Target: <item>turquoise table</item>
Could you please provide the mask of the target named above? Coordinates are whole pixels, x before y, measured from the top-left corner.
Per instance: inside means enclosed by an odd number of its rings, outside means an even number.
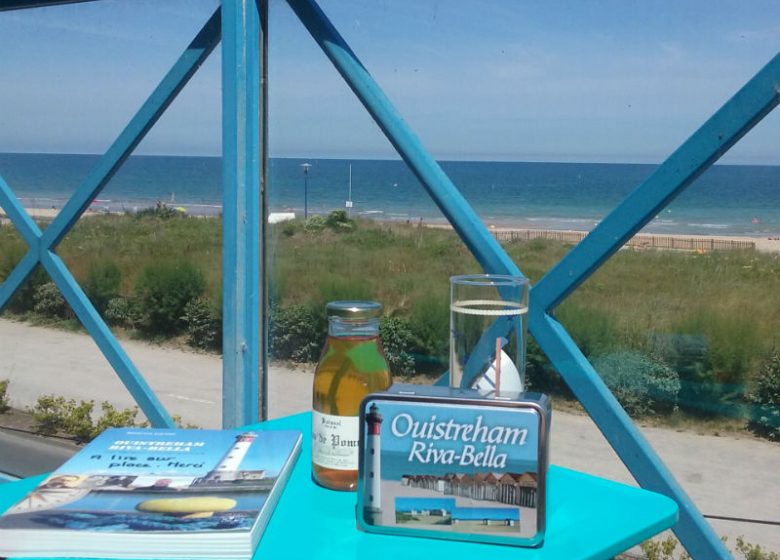
[[[329,491],[315,485],[310,478],[310,459],[311,415],[306,413],[267,422],[252,428],[263,429],[298,429],[304,433],[302,452],[286,489],[261,540],[254,559],[369,560],[433,560],[437,559],[516,560],[546,559],[565,560],[609,558],[673,525],[677,519],[678,509],[675,502],[662,495],[551,465],[548,480],[548,526],[544,546],[534,549],[427,539],[367,534],[356,530],[354,513],[356,494]],[[4,511],[19,500],[42,480],[41,476],[0,485],[0,511]]]

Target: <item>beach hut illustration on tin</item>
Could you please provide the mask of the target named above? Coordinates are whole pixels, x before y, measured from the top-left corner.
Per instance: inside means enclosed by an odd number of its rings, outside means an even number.
[[[382,418],[378,411],[377,403],[372,403],[366,416],[367,430],[366,447],[364,461],[364,518],[366,523],[375,525],[380,523],[382,514],[381,507],[381,477],[380,432]]]

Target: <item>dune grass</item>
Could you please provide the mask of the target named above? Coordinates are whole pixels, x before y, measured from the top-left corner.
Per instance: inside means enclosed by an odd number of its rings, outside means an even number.
[[[624,250],[615,255],[554,312],[589,358],[621,350],[635,350],[704,369],[728,392],[743,394],[768,354],[780,347],[780,256],[749,251],[697,253]],[[282,307],[298,304],[322,310],[326,302],[337,299],[375,299],[384,303],[386,314],[407,319],[420,346],[435,359],[433,368],[446,369],[448,324],[449,276],[480,271],[479,265],[452,231],[359,221],[354,229],[306,229],[301,221],[269,226],[268,261],[269,293],[274,305]],[[206,295],[213,303],[221,300],[221,218],[171,218],[120,216],[98,216],[81,220],[57,250],[80,282],[97,262],[113,261],[121,272],[121,292],[130,295],[142,269],[151,262],[187,260],[202,272],[207,282]],[[556,241],[537,240],[507,243],[506,250],[534,284],[571,248]],[[27,250],[12,226],[0,226],[0,281]]]

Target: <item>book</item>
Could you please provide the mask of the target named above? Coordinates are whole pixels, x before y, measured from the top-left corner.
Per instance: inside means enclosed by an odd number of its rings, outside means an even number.
[[[143,558],[167,559],[190,558],[250,559],[300,453],[301,433],[296,431],[204,430],[112,428],[104,432],[49,476],[35,489],[0,517],[0,556],[28,557]]]

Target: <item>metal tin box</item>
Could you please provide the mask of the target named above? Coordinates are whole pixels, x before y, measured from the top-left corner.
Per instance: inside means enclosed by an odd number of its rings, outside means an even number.
[[[539,546],[544,539],[546,482],[551,403],[546,395],[535,393],[481,393],[475,390],[413,385],[395,385],[386,392],[370,394],[362,401],[360,413],[360,453],[357,516],[358,527],[369,532],[486,542],[530,547]]]

